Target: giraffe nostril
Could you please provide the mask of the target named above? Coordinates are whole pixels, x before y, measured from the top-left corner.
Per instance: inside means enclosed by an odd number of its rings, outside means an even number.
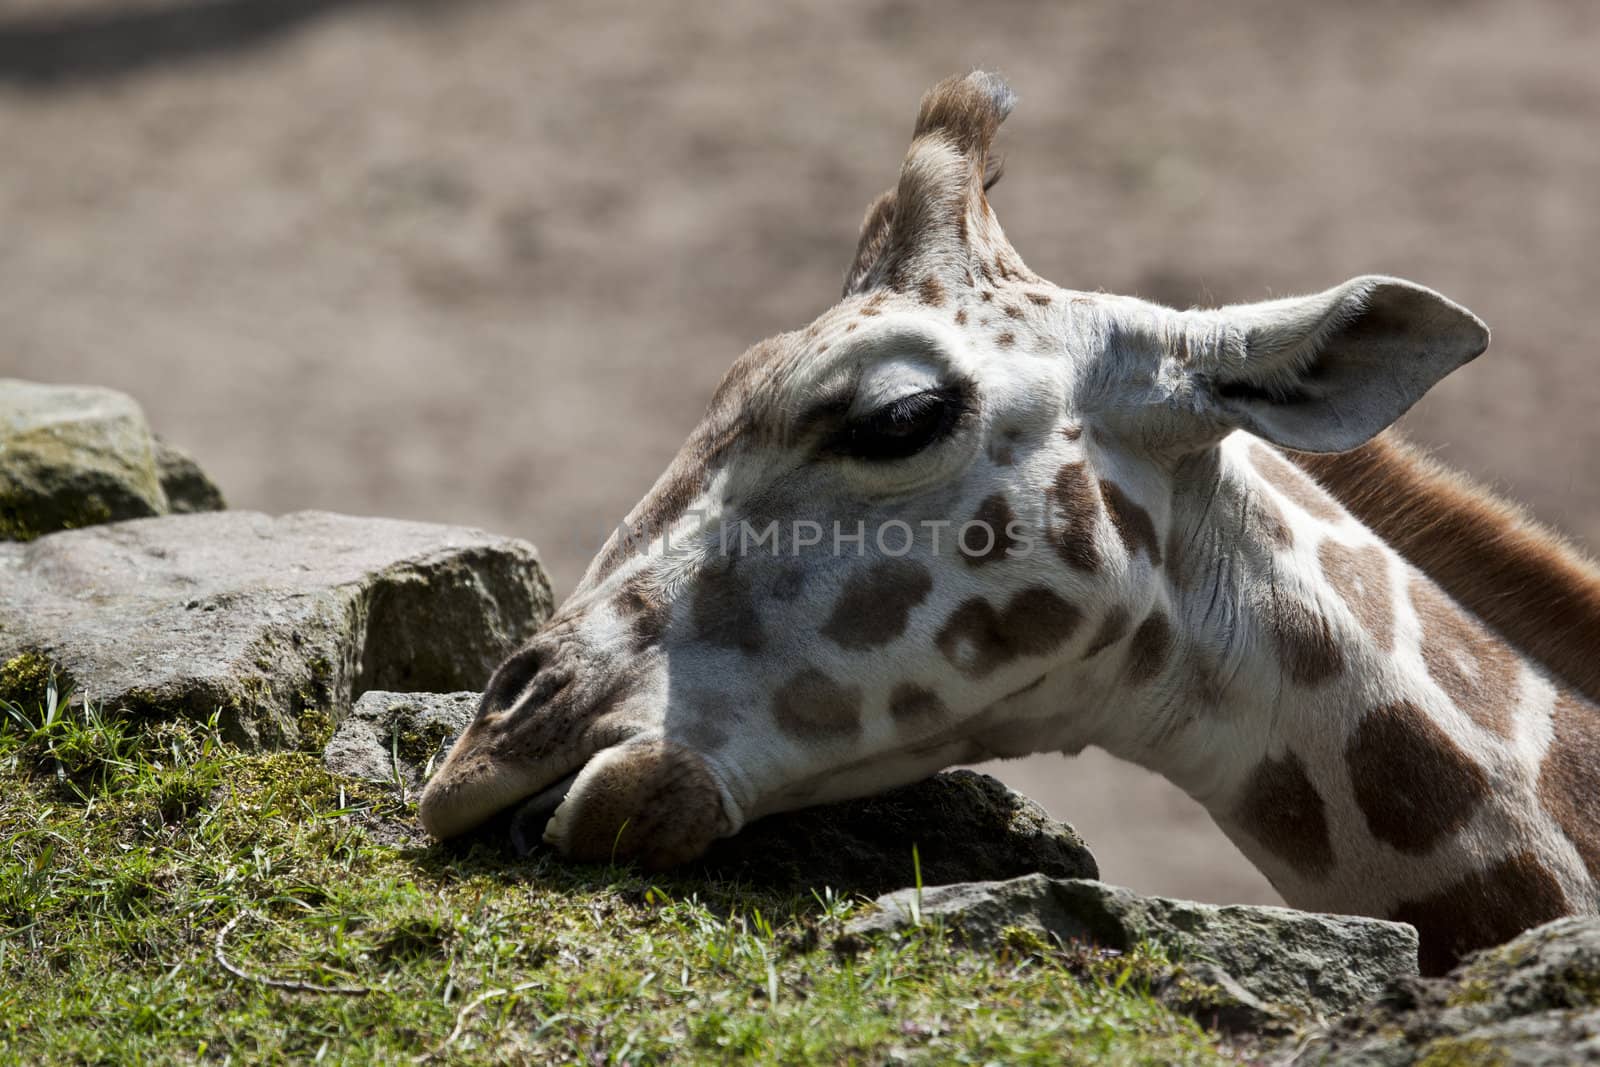
[[[541,672],[534,677],[530,686],[528,686],[522,703],[531,708],[535,708],[550,702],[571,684],[573,676],[571,671],[552,667]]]
[[[525,646],[510,656],[497,668],[487,684],[478,711],[478,717],[507,709],[516,702],[523,692],[539,673],[545,659],[540,649],[530,646]]]

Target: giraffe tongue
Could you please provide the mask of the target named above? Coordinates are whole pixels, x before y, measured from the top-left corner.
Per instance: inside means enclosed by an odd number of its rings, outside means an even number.
[[[542,844],[544,828],[576,779],[577,771],[520,804],[511,817],[509,832],[512,847],[519,858],[526,857]]]

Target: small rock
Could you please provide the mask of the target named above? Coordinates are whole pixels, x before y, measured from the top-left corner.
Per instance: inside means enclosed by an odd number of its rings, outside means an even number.
[[[0,540],[28,541],[49,532],[165,513],[168,507],[159,477],[152,436],[142,410],[132,398],[113,390],[91,387],[46,385],[0,378]]]
[[[1090,880],[1065,880],[1036,874],[1001,882],[970,883],[923,890],[918,907],[924,920],[936,916],[970,945],[998,945],[1006,929],[1015,927],[1126,952],[1143,939],[1165,946],[1176,960],[1206,965],[1190,975],[1225,995],[1193,1006],[1195,1015],[1236,1013],[1242,1026],[1261,1028],[1263,1007],[1283,1021],[1341,1015],[1379,995],[1393,977],[1417,973],[1417,932],[1410,926],[1371,919],[1310,913],[1275,907],[1219,906],[1136,894],[1130,890]],[[896,930],[911,925],[915,891],[903,889],[878,899],[878,910],[853,922],[848,931],[858,935]],[[1231,981],[1248,996],[1226,996]]]
[[[372,691],[363,694],[337,729],[324,754],[325,766],[333,773],[411,789],[419,788],[429,763],[446,751],[474,716],[480,696],[478,692],[432,693],[403,693]]]
[[[1443,978],[1396,982],[1376,1004],[1314,1037],[1294,1058],[1294,1064],[1348,1064],[1381,1066],[1420,1063],[1555,1064],[1600,1063],[1600,917],[1565,918],[1527,932],[1506,944],[1474,954]]]
[[[374,690],[454,691],[482,687],[500,660],[532,633],[552,608],[550,589],[532,544],[471,529],[306,512],[275,518],[250,512],[226,511],[145,519],[52,534],[29,543],[0,545],[0,698],[31,701],[49,664],[56,664],[96,701],[132,712],[205,718],[219,710],[227,736],[250,748],[325,744],[350,708],[353,694]]]
[[[1098,864],[1073,827],[1055,820],[1034,802],[987,775],[958,769],[876,796],[773,815],[746,826],[739,835],[716,842],[700,863],[708,874],[769,886],[807,888],[831,887],[840,892],[875,895],[916,882],[911,846],[915,845],[925,887],[981,879],[1001,879],[1035,871],[1064,878],[1098,876]]]
[[[227,507],[220,490],[189,454],[158,436],[154,440],[154,454],[159,480],[166,498],[168,513],[183,514],[223,510]]]

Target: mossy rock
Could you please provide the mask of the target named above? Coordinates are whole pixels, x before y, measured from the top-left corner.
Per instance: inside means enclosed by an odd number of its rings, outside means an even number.
[[[1172,991],[1190,1014],[1216,1020],[1226,1028],[1266,1029],[1265,1022],[1296,1023],[1349,1013],[1382,993],[1390,981],[1417,973],[1417,934],[1411,926],[1362,917],[1317,914],[1278,907],[1209,904],[1139,894],[1091,879],[1030,874],[1009,879],[901,890],[878,898],[879,910],[851,924],[850,933],[860,936],[900,931],[919,922],[939,921],[972,946],[1004,944],[1022,928],[1065,943],[1079,942],[1127,954],[1146,942],[1158,945],[1186,966],[1191,987]]]
[[[1413,980],[1397,985],[1375,1004],[1308,1043],[1295,1062],[1305,1064],[1325,1063],[1467,1065],[1600,1062],[1600,917],[1572,917],[1528,931],[1507,944],[1476,953],[1443,978]]]
[[[91,387],[45,385],[0,378],[0,540],[28,541],[52,532],[165,513],[169,508],[157,465],[156,446],[141,408],[129,397],[116,391]]]
[[[420,786],[428,761],[441,754],[473,718],[479,699],[478,692],[418,693],[370,691],[361,695],[325,750],[324,763],[331,772],[387,785]]]
[[[220,489],[188,453],[158,436],[154,439],[155,458],[159,479],[171,514],[184,514],[225,510],[226,502]]]

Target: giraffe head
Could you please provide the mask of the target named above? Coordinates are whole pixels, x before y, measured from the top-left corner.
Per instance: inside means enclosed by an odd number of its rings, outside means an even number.
[[[958,762],[1085,745],[1111,723],[1136,724],[1173,627],[1148,609],[1162,595],[1164,507],[1192,462],[1236,428],[1309,452],[1353,448],[1395,419],[1442,376],[1481,352],[1488,339],[1481,322],[1433,292],[1400,280],[1366,277],[1311,297],[1184,313],[1128,298],[1060,290],[1031,273],[1006,239],[984,195],[998,173],[989,148],[1015,98],[999,78],[979,73],[943,82],[924,97],[898,184],[869,208],[841,302],[806,328],[759,343],[734,363],[683,450],[602,551],[560,612],[492,677],[477,714],[423,794],[420,816],[432,834],[449,837],[516,803],[553,811],[544,838],[575,858],[635,857],[650,866],[681,862],[763,813],[879,791]]]

